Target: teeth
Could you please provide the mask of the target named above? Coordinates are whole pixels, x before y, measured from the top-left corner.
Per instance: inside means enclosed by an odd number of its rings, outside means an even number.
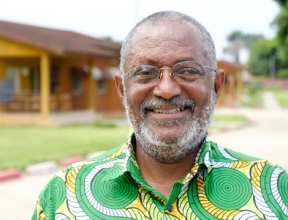
[[[165,114],[170,113],[174,113],[182,111],[186,108],[183,107],[182,108],[178,108],[169,110],[162,110],[158,109],[152,110],[156,113],[165,113],[163,114],[167,113]]]

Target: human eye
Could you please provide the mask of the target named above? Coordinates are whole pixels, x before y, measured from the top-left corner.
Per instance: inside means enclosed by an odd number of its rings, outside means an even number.
[[[195,68],[185,67],[186,68],[182,68],[177,71],[177,74],[180,75],[186,75],[188,76],[191,75],[189,76],[193,75],[197,75],[201,74],[201,70],[200,72],[199,70]]]
[[[143,75],[143,77],[148,76],[153,76],[155,73],[155,67],[153,66],[146,65],[142,66],[139,68],[134,72],[134,76],[138,76],[142,77]]]
[[[139,83],[145,83],[150,81],[157,77],[157,72],[158,72],[156,67],[148,65],[144,65],[136,69],[133,74],[133,78]]]
[[[191,67],[180,67],[176,72],[175,70],[174,75],[180,79],[181,79],[187,82],[192,82],[196,80],[204,74],[199,69]]]
[[[146,70],[140,69],[142,70],[139,70],[136,72],[134,74],[135,77],[149,77],[153,75],[153,72],[150,70]]]

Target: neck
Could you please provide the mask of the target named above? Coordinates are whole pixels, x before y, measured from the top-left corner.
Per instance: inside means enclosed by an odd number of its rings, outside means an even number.
[[[199,149],[199,147],[195,149],[195,151],[183,159],[179,161],[172,163],[166,164],[168,163],[162,163],[156,160],[151,157],[146,153],[144,151],[141,146],[137,142],[136,154],[137,160],[140,170],[142,176],[153,188],[157,190],[161,193],[167,198],[169,197],[173,184],[177,181],[185,177],[190,171],[195,162],[195,159]]]

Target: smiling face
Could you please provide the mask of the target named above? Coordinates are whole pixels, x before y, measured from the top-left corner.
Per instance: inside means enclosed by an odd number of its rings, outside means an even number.
[[[181,160],[192,153],[204,139],[207,132],[208,127],[213,116],[213,111],[217,96],[221,89],[218,73],[215,80],[219,80],[219,85],[214,85],[213,72],[206,67],[204,75],[197,75],[193,81],[182,81],[173,78],[169,75],[171,67],[177,63],[184,61],[196,61],[206,66],[212,65],[203,52],[203,47],[201,39],[201,33],[191,24],[187,22],[182,22],[162,20],[154,24],[148,23],[138,28],[131,41],[131,48],[126,62],[124,66],[125,73],[136,67],[144,65],[152,65],[158,68],[162,68],[162,78],[157,83],[141,82],[137,82],[130,75],[124,74],[123,82],[120,75],[116,76],[116,84],[119,94],[123,101],[128,118],[135,132],[137,143],[149,156],[158,161],[164,163],[171,163]]]

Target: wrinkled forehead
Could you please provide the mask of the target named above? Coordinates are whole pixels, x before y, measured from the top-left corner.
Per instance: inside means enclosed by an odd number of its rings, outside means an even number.
[[[186,21],[177,21],[166,20],[151,23],[153,22],[148,22],[144,24],[137,28],[135,32],[130,41],[130,45],[128,53],[129,58],[126,62],[136,62],[135,58],[141,58],[142,55],[145,56],[149,54],[152,56],[154,51],[155,53],[162,48],[165,56],[176,56],[175,49],[179,54],[183,50],[188,52],[190,51],[193,56],[198,57],[198,61],[203,60],[204,54],[202,34],[193,24]]]

